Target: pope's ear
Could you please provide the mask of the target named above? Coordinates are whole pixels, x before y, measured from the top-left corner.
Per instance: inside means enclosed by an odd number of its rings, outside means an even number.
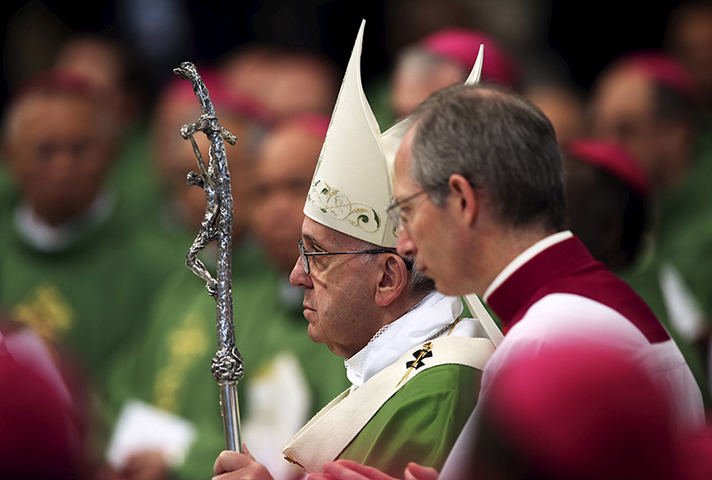
[[[381,263],[380,278],[376,293],[376,302],[379,306],[384,307],[389,305],[398,298],[407,285],[408,281],[408,271],[404,261],[395,254],[384,255],[384,261]]]
[[[458,174],[454,174],[449,177],[448,183],[450,190],[450,195],[447,201],[451,209],[452,213],[456,215],[469,225],[473,223],[477,212],[477,196],[474,188],[468,180],[463,176]]]

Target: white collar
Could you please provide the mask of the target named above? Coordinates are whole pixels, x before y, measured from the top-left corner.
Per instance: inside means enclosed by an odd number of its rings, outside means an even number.
[[[382,369],[396,361],[410,349],[427,341],[454,323],[462,312],[463,308],[459,297],[445,296],[438,292],[433,292],[427,296],[417,305],[403,316],[379,330],[366,347],[345,361],[348,378],[355,387],[359,387]],[[452,334],[458,336],[473,336],[475,328],[473,322],[464,322],[460,321],[453,330]]]
[[[505,267],[495,278],[486,290],[483,298],[486,302],[490,295],[510,277],[518,269],[540,253],[554,245],[574,236],[571,231],[566,230],[548,236],[534,244],[520,254]]]
[[[82,233],[106,220],[114,210],[115,200],[113,196],[103,192],[95,198],[89,208],[73,219],[58,226],[52,226],[38,216],[27,203],[20,204],[15,211],[14,218],[17,229],[21,237],[38,250],[48,252],[60,251],[73,243]]]

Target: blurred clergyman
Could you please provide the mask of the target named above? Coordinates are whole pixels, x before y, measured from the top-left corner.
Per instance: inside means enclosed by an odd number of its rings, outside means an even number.
[[[15,187],[0,208],[0,244],[4,253],[0,259],[0,306],[18,322],[29,326],[47,342],[69,349],[89,374],[89,384],[95,391],[99,400],[105,400],[109,373],[116,358],[133,336],[142,334],[151,297],[171,266],[166,260],[148,247],[142,230],[126,220],[122,213],[127,206],[105,181],[115,158],[118,129],[113,115],[107,111],[102,89],[85,77],[61,71],[49,71],[29,80],[13,97],[5,113],[3,129],[3,153]]]
[[[701,388],[705,402],[709,401],[708,381],[705,372],[703,351],[689,332],[690,316],[681,315],[673,306],[674,300],[662,286],[658,265],[649,258],[650,240],[649,236],[652,219],[653,192],[646,173],[639,161],[624,147],[617,143],[606,140],[587,138],[579,138],[566,143],[562,146],[568,225],[572,232],[578,236],[594,257],[632,286],[648,305],[668,331],[679,347]]]
[[[591,102],[593,133],[598,136],[621,143],[639,159],[650,180],[655,208],[650,222],[653,246],[646,259],[664,295],[669,310],[686,325],[685,330],[689,341],[703,345],[702,352],[705,357],[712,327],[712,230],[712,190],[708,187],[712,181],[712,134],[700,114],[700,92],[688,71],[673,57],[654,51],[629,53],[614,61],[601,72],[595,82]]]
[[[700,474],[711,471],[709,456],[691,448],[693,440],[688,433],[681,435],[675,431],[669,399],[650,379],[643,368],[620,351],[605,345],[583,345],[561,342],[538,353],[516,359],[494,379],[490,392],[483,404],[477,444],[473,453],[473,478],[507,480],[541,479],[554,480],[593,480],[601,478],[627,480],[694,480],[706,478]]]
[[[649,180],[639,161],[623,147],[613,142],[603,140],[578,138],[564,143],[562,160],[566,190],[567,218],[570,229],[581,239],[593,256],[614,271],[629,267],[643,248],[645,231],[649,214],[651,189]]]
[[[681,62],[688,70],[695,81],[702,95],[702,101],[708,112],[712,106],[712,4],[707,0],[688,0],[680,3],[672,12],[668,20],[665,42],[667,51]]]
[[[251,45],[246,47],[239,47],[225,56],[220,66],[230,88],[259,102],[269,109],[276,120],[285,120],[300,114],[315,114],[328,115],[333,108],[338,92],[338,69],[323,53],[283,49],[272,45]]]
[[[403,48],[399,51],[394,63],[393,72],[389,81],[373,86],[371,95],[374,112],[382,127],[387,127],[410,114],[415,107],[435,91],[465,81],[476,59],[480,46],[484,44],[485,54],[481,75],[483,82],[498,84],[514,89],[519,89],[521,80],[521,71],[516,57],[491,35],[483,31],[452,27],[440,29]]]

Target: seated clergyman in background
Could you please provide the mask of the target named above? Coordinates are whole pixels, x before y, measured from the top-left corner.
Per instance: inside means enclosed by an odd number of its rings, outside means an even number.
[[[590,102],[594,135],[621,142],[640,160],[651,181],[653,199],[656,204],[651,221],[652,246],[643,258],[643,267],[656,276],[664,298],[675,303],[687,325],[689,341],[701,346],[701,352],[706,357],[712,330],[712,228],[712,191],[709,187],[712,177],[712,132],[701,108],[699,90],[688,71],[674,59],[655,51],[639,51],[629,53],[611,62],[595,79]]]
[[[691,329],[694,318],[689,309],[680,310],[673,296],[663,290],[658,263],[650,260],[646,247],[650,238],[646,237],[650,230],[653,192],[647,174],[636,157],[620,144],[607,140],[588,138],[579,138],[563,143],[562,151],[568,223],[572,232],[579,237],[594,258],[598,260],[629,284],[648,305],[673,338],[683,354],[701,388],[705,401],[709,402],[709,391],[702,354],[694,344]]]
[[[12,96],[5,110],[2,141],[4,158],[13,182],[12,187],[3,191],[0,211],[0,307],[20,323],[29,327],[51,346],[69,350],[86,372],[97,406],[103,403],[110,366],[121,350],[136,336],[142,335],[151,298],[171,267],[170,260],[148,246],[149,230],[125,219],[130,203],[106,181],[113,169],[120,140],[116,119],[109,113],[104,90],[88,77],[53,69],[29,78]],[[99,416],[94,410],[92,420]]]
[[[182,126],[191,123],[201,115],[201,110],[191,84],[175,75],[161,91],[153,111],[151,127],[151,151],[154,163],[153,167],[161,180],[160,185],[162,194],[159,223],[170,237],[179,237],[181,249],[185,251],[184,233],[193,239],[205,215],[206,199],[204,191],[187,184],[186,177],[189,172],[197,169],[196,157],[190,143],[181,137],[179,133]],[[241,244],[247,235],[249,210],[248,205],[248,193],[252,187],[255,158],[257,147],[267,128],[269,114],[261,105],[229,89],[224,78],[212,69],[200,68],[201,76],[208,90],[220,123],[240,140],[234,145],[225,142],[225,152],[231,174],[231,195],[236,206],[233,221],[233,245]],[[204,135],[197,135],[193,137],[206,160],[210,140]]]
[[[562,162],[564,177],[568,226],[578,236],[595,259],[602,262],[613,272],[630,267],[643,250],[648,223],[651,188],[649,180],[638,159],[624,147],[616,142],[591,138],[576,138],[562,144]]]
[[[414,108],[431,94],[443,88],[465,81],[477,57],[480,46],[484,45],[487,54],[484,60],[481,73],[483,81],[516,89],[520,87],[522,70],[517,57],[495,38],[484,31],[456,27],[439,29],[427,35],[414,43],[407,45],[398,52],[394,61],[392,74],[388,81],[377,83],[367,88],[374,113],[382,128],[393,125],[397,119],[403,118],[410,114]]]
[[[286,457],[310,472],[320,472],[325,462],[340,458],[374,466],[392,474],[399,474],[414,457],[426,465],[440,467],[477,401],[480,373],[494,347],[483,335],[479,321],[459,318],[463,308],[459,299],[436,293],[432,282],[414,269],[410,261],[395,254],[396,234],[385,208],[392,200],[391,180],[380,134],[361,87],[359,64],[363,26],[357,39],[307,199],[298,259],[290,277],[292,284],[304,288],[304,314],[308,322],[308,336],[316,342],[325,343],[334,354],[346,358],[347,375],[353,386],[333,401],[296,434],[283,451]],[[246,454],[223,452],[217,459],[215,470],[222,478],[270,478],[270,471]]]

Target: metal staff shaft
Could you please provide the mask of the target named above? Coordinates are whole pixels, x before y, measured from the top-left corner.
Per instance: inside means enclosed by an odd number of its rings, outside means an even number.
[[[242,452],[242,443],[237,388],[237,383],[230,383],[232,384],[220,385],[220,396],[221,412],[223,420],[224,431],[226,448],[229,450]]]
[[[183,138],[190,140],[197,159],[199,172],[189,172],[187,184],[201,187],[205,190],[207,202],[206,212],[197,236],[186,256],[186,265],[197,275],[206,281],[206,288],[216,301],[217,351],[211,366],[212,375],[220,387],[220,402],[227,449],[240,452],[242,447],[237,391],[237,384],[244,374],[243,360],[235,344],[231,276],[233,202],[230,187],[230,177],[223,139],[234,145],[237,140],[235,136],[219,124],[206,87],[192,62],[184,62],[173,72],[192,82],[194,91],[201,105],[202,114],[196,123],[185,125],[180,129]],[[204,265],[196,256],[212,241],[217,241],[217,255],[216,280],[212,277]],[[210,139],[209,161],[206,165],[193,137],[197,131],[202,131]]]

